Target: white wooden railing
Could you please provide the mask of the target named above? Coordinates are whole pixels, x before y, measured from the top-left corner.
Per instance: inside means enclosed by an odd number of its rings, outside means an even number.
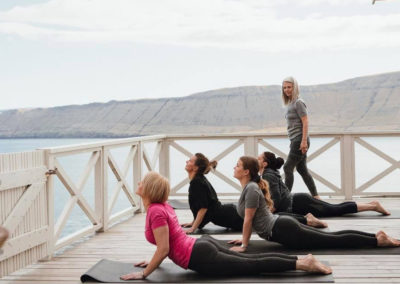
[[[237,160],[241,154],[255,156],[266,149],[286,159],[288,149],[276,146],[275,140],[287,140],[286,134],[247,134],[196,135],[162,135],[110,140],[99,142],[41,149],[33,152],[0,155],[0,223],[10,231],[11,237],[4,247],[4,253],[0,255],[0,276],[8,274],[40,259],[53,256],[54,252],[85,236],[106,230],[114,223],[133,214],[141,208],[141,202],[134,192],[138,182],[148,170],[158,171],[172,181],[179,174],[181,178],[172,184],[171,198],[181,198],[187,195],[185,188],[189,181],[183,170],[184,164],[175,160],[176,153],[188,158],[197,152],[202,152],[211,158],[222,162],[230,157]],[[377,191],[367,190],[400,167],[400,161],[367,141],[370,137],[400,138],[400,132],[383,133],[315,133],[311,135],[312,143],[321,137],[324,143],[308,155],[309,164],[321,158],[325,164],[323,154],[337,146],[335,153],[339,161],[338,175],[340,175],[339,184],[333,182],[317,169],[310,168],[315,180],[327,188],[321,195],[330,196],[341,196],[348,200],[355,196],[384,195],[400,196],[399,184],[393,184],[393,190],[388,189]],[[363,171],[361,165],[357,165],[356,149],[360,147],[367,150],[388,162],[389,166],[383,167],[362,184],[356,186],[357,174]],[[219,192],[220,198],[238,196],[241,190],[239,183],[232,178],[233,162],[225,168],[220,166],[211,174],[227,186],[231,192]],[[71,213],[77,205],[90,222],[89,227],[72,230],[67,235],[62,232],[71,217]],[[66,157],[73,157],[84,154],[88,157],[78,179],[71,176],[61,160]],[[113,214],[115,208],[121,195],[129,202],[129,206]],[[62,204],[55,204],[54,199],[62,191],[68,192],[68,199]],[[122,164],[113,152],[117,149],[125,149]],[[93,188],[92,200],[85,199],[84,192],[87,187]],[[212,144],[222,141],[223,147],[219,150]],[[62,206],[56,219],[55,209]]]

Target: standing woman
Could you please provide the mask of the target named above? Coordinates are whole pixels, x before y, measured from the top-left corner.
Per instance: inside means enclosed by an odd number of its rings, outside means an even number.
[[[234,169],[234,177],[238,179],[243,188],[238,205],[238,213],[244,220],[241,240],[234,240],[229,243],[241,244],[241,247],[234,247],[230,249],[239,252],[244,252],[249,244],[251,233],[253,229],[261,238],[282,244],[288,247],[300,249],[304,248],[309,249],[330,248],[385,247],[400,247],[400,241],[390,237],[385,232],[381,231],[374,234],[353,230],[345,230],[334,232],[324,232],[300,223],[295,219],[289,216],[278,216],[271,213],[269,208],[273,203],[270,197],[268,183],[259,176],[259,164],[256,158],[244,156],[239,159]]]
[[[205,176],[211,169],[215,169],[217,165],[217,161],[211,161],[201,153],[197,153],[186,162],[185,170],[187,171],[190,182],[188,198],[189,198],[189,205],[193,215],[194,220],[190,223],[181,224],[182,226],[188,228],[185,233],[193,233],[196,229],[204,227],[207,223],[211,222],[222,227],[230,228],[237,231],[241,231],[243,224],[243,219],[238,215],[236,205],[234,204],[221,204],[213,187]]]
[[[311,255],[301,259],[296,256],[290,256],[285,254],[275,253],[262,253],[250,256],[239,254],[223,247],[209,238],[202,238],[198,239],[187,236],[179,224],[174,210],[167,202],[170,190],[170,186],[168,180],[157,173],[153,172],[149,172],[140,183],[136,193],[141,197],[147,212],[146,217],[145,234],[146,240],[157,247],[149,263],[145,260],[134,265],[145,269],[144,270],[123,275],[119,278],[126,280],[144,279],[148,276],[168,257],[176,264],[185,269],[191,269],[201,274],[210,275],[228,276],[241,275],[254,275],[262,273],[287,271],[296,269],[324,274],[329,274],[332,272],[329,267],[319,262]]]
[[[285,184],[291,192],[293,186],[294,178],[293,172],[295,167],[300,175],[301,175],[308,189],[313,197],[320,199],[313,179],[307,168],[307,152],[310,145],[310,140],[308,134],[308,127],[309,123],[306,105],[303,100],[299,98],[299,89],[297,81],[292,77],[288,77],[283,80],[282,87],[282,97],[284,105],[287,106],[285,116],[287,123],[288,136],[290,140],[290,151],[286,162],[284,166],[285,178]]]

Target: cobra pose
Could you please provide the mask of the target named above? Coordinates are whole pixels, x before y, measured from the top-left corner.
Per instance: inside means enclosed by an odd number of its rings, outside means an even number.
[[[234,276],[235,275],[252,275],[270,272],[280,272],[294,269],[313,272],[324,274],[331,274],[331,268],[319,262],[311,255],[301,258],[278,253],[262,253],[255,255],[243,255],[222,247],[216,242],[208,238],[197,239],[190,236],[186,235],[179,223],[176,215],[172,207],[166,202],[168,198],[170,190],[170,186],[168,180],[157,173],[151,172],[144,177],[143,182],[140,182],[136,193],[141,197],[147,213],[146,217],[145,234],[146,239],[152,244],[156,245],[156,249],[149,263],[145,260],[134,265],[145,268],[139,272],[134,272],[121,276],[122,280],[144,279],[148,276],[168,257],[176,264],[185,269],[190,269],[202,274],[209,275]]]
[[[288,212],[298,214],[308,214],[310,213],[318,217],[330,217],[339,216],[350,213],[355,213],[365,211],[375,211],[383,214],[384,215],[390,215],[390,212],[385,209],[378,201],[372,201],[368,203],[355,202],[351,201],[345,202],[338,204],[333,204],[317,199],[306,193],[298,193],[292,194],[283,182],[279,172],[284,162],[283,158],[277,157],[271,152],[263,152],[258,156],[258,160],[260,169],[260,174],[262,174],[262,178],[268,182],[270,194],[273,201],[276,212]]]
[[[253,229],[261,238],[279,243],[285,246],[295,248],[305,248],[309,249],[330,248],[385,247],[395,247],[400,246],[400,241],[388,236],[385,232],[381,231],[374,234],[353,230],[346,230],[334,232],[325,232],[302,224],[292,217],[273,215],[269,209],[274,204],[270,196],[268,183],[259,176],[259,165],[258,160],[253,157],[244,156],[239,159],[234,169],[234,177],[238,179],[243,188],[238,205],[238,214],[244,218],[242,239],[238,240],[234,240],[229,243],[242,244],[241,248],[236,246],[230,249],[239,252],[244,252],[248,246],[251,235]]]
[[[230,228],[237,231],[241,231],[243,226],[243,220],[237,212],[237,206],[231,203],[223,204],[219,201],[217,194],[212,185],[205,176],[211,169],[215,169],[217,165],[217,161],[210,161],[206,156],[201,153],[195,153],[186,163],[185,170],[187,171],[190,182],[188,198],[190,208],[192,212],[194,220],[192,222],[182,224],[182,226],[186,228],[185,232],[189,234],[204,227],[207,223],[211,222],[222,227]],[[307,225],[315,227],[327,227],[326,223],[316,218],[311,214],[307,214],[306,216],[290,213],[283,212],[279,214],[289,215],[295,218],[300,222]]]

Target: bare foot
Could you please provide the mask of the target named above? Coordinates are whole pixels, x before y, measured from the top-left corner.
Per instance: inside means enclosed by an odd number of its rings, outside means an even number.
[[[314,197],[313,195],[313,198],[321,200],[321,197],[319,195],[315,195]]]
[[[379,231],[376,235],[378,248],[379,247],[399,247],[400,245],[400,241],[391,237],[388,236],[385,232],[381,231]]]
[[[384,208],[378,201],[371,201],[370,204],[374,205],[375,208],[374,209],[375,211],[383,214],[384,215],[390,215],[391,213],[385,209]]]
[[[301,259],[298,260],[296,267],[298,269],[304,270],[305,271],[318,273],[325,274],[331,274],[332,270],[329,266],[325,265],[317,260],[312,254],[308,254],[305,258]]]
[[[324,228],[328,227],[328,224],[325,222],[315,217],[313,214],[309,213],[305,215],[305,216],[307,220],[307,225],[318,228]]]

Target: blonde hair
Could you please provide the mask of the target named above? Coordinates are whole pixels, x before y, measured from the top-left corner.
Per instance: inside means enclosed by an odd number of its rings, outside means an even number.
[[[274,207],[274,204],[270,194],[269,187],[269,183],[265,180],[260,177],[258,173],[259,173],[259,164],[257,159],[253,157],[247,156],[241,156],[240,159],[242,163],[244,171],[245,170],[249,170],[250,180],[257,183],[262,192],[263,193],[268,207],[271,209]]]
[[[297,80],[293,77],[291,76],[285,78],[282,83],[282,97],[284,105],[287,105],[292,102],[297,100],[299,97],[299,88]],[[286,82],[292,83],[293,87],[292,95],[291,98],[288,98],[285,94],[283,88],[283,83]]]
[[[169,196],[170,192],[170,185],[168,179],[159,174],[155,172],[148,172],[142,181],[143,191],[143,196],[149,199],[150,203],[162,203],[166,202]]]

